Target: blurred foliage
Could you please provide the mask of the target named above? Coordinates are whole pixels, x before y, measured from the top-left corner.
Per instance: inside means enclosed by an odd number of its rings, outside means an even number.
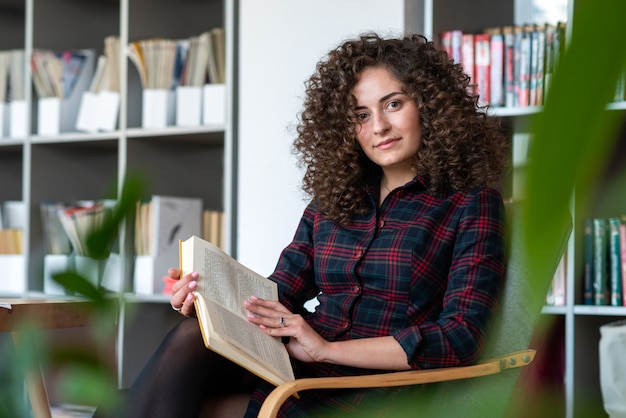
[[[38,337],[37,324],[26,318],[19,330],[19,351],[7,340],[0,348],[1,357],[5,364],[10,364],[7,374],[0,377],[0,418],[29,417],[29,406],[24,396],[24,376],[27,371],[37,367],[37,361],[41,362],[43,367],[51,367],[57,371],[55,391],[68,402],[83,405],[100,405],[106,408],[115,408],[118,403],[116,368],[103,359],[102,353],[92,347],[86,346],[77,347],[71,344],[60,346],[48,346],[46,339]],[[92,339],[97,348],[111,346],[112,341],[116,341],[118,305],[117,295],[110,294],[73,270],[54,274],[52,278],[64,287],[68,295],[74,295],[92,302],[91,319],[93,326],[88,328],[90,335],[88,339]],[[137,178],[129,177],[124,184],[111,216],[107,218],[101,229],[94,231],[87,239],[88,253],[100,259],[107,258],[116,242],[126,220],[132,218],[136,203],[140,199],[143,183]]]

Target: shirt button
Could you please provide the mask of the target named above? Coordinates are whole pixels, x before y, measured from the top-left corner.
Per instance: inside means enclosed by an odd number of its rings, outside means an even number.
[[[378,228],[381,229],[384,227],[385,223],[385,221],[383,220],[379,220],[378,223]]]
[[[355,252],[355,258],[361,258],[363,255],[363,250],[359,249],[358,248]]]
[[[356,285],[355,287],[354,285],[354,292],[355,294],[359,294],[361,289],[360,286]]]

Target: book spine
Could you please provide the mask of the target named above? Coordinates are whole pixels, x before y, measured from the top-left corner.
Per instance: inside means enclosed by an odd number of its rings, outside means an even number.
[[[505,27],[503,31],[504,35],[504,72],[505,94],[505,106],[510,107],[514,107],[516,103],[515,92],[515,37],[512,27]]]
[[[491,66],[490,59],[490,38],[488,34],[478,34],[474,36],[475,62],[475,69],[474,73],[476,78],[477,92],[479,96],[478,103],[482,105],[488,104],[490,100],[490,70]]]
[[[490,103],[493,106],[502,106],[505,104],[504,97],[504,39],[501,33],[491,35],[490,43],[491,63],[490,82],[491,86]]]
[[[520,89],[521,89],[521,85],[520,81],[522,77],[521,72],[522,64],[521,66],[522,58],[522,28],[518,26],[514,26],[514,54],[513,65],[514,75],[513,79],[514,87],[514,102],[513,106],[520,106],[521,99],[520,98],[521,94]]]
[[[620,248],[620,264],[621,268],[622,288],[622,302],[623,306],[626,306],[626,223],[623,219],[619,226]]]
[[[532,52],[531,47],[531,33],[526,27],[521,30],[519,62],[518,82],[519,82],[518,105],[523,107],[530,105],[530,87],[531,65],[531,56]]]
[[[594,291],[594,305],[607,305],[607,299],[606,295],[607,291],[607,248],[608,244],[607,223],[606,219],[602,218],[594,218],[593,222],[594,226],[593,235],[594,233],[594,257],[593,255],[594,271],[593,283]]]
[[[594,297],[593,280],[594,274],[593,270],[594,264],[593,260],[594,258],[594,238],[593,231],[594,227],[592,218],[586,218],[584,222],[583,242],[584,262],[584,273],[583,296],[583,303],[586,305],[594,305]]]
[[[529,77],[530,81],[529,86],[529,105],[533,106],[537,106],[537,93],[538,83],[537,79],[538,75],[538,65],[539,57],[538,52],[539,40],[538,31],[534,29],[529,31],[530,41],[531,46],[530,51],[530,70]]]
[[[544,68],[543,97],[545,98],[549,89],[552,78],[554,67],[554,56],[555,26],[547,24],[545,27],[545,40],[544,55],[545,53]]]
[[[441,48],[447,53],[448,57],[448,59],[452,59],[452,31],[445,31],[441,33],[440,38]]]
[[[463,32],[460,30],[453,30],[451,36],[451,52],[452,52],[451,56],[455,63],[460,64],[462,63],[462,40]]]
[[[619,228],[621,223],[619,218],[608,218],[609,232],[609,252],[610,256],[609,261],[609,284],[610,306],[623,306],[622,293],[621,261]]]
[[[461,40],[461,61],[464,71],[470,78],[470,85],[476,85],[476,79],[474,71],[475,63],[474,34],[463,33]]]
[[[545,60],[545,26],[539,26],[536,31],[538,36],[537,53],[538,58],[537,65],[537,69],[536,78],[537,82],[536,89],[536,105],[542,105],[544,102],[544,98],[543,94],[544,88]]]

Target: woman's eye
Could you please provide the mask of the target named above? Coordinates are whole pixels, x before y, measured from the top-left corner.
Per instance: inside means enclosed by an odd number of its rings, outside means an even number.
[[[366,113],[357,113],[356,116],[359,121],[365,120],[368,116],[368,114]]]
[[[395,109],[399,107],[400,107],[401,103],[400,101],[392,101],[388,103],[387,108],[390,109]]]

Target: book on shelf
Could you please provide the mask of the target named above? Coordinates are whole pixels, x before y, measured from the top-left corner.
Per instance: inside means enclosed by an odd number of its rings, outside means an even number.
[[[26,73],[26,57],[24,49],[14,49],[10,51],[10,59],[8,73],[8,79],[7,96],[9,105],[7,121],[9,126],[5,128],[10,138],[24,138],[29,134],[28,117],[28,106],[25,95],[25,83],[24,76]]]
[[[515,35],[513,26],[507,26],[503,28],[504,48],[504,77],[505,107],[514,107],[516,102],[515,75]]]
[[[159,38],[151,38],[132,42],[128,45],[127,50],[128,56],[138,71],[142,87],[146,89],[169,90],[172,85],[177,48],[177,43],[175,40]]]
[[[86,201],[60,208],[58,212],[61,225],[66,234],[72,246],[72,250],[76,255],[86,257],[94,257],[88,245],[88,237],[95,231],[101,229],[112,215],[113,208],[116,202],[112,200],[104,200],[102,201]]]
[[[474,74],[475,84],[477,88],[478,100],[479,105],[485,105],[489,104],[491,87],[490,78],[491,64],[490,60],[491,56],[490,51],[490,36],[486,33],[483,33],[474,35],[474,42],[475,58],[474,63],[475,67]]]
[[[34,50],[31,57],[32,77],[38,99],[37,104],[37,132],[41,135],[56,135],[62,132],[74,131],[75,129],[83,92],[88,90],[96,59],[95,50]]]
[[[619,234],[620,256],[621,273],[622,283],[622,302],[626,307],[626,216],[621,216],[621,222],[619,226]]]
[[[278,300],[278,292],[276,283],[254,272],[238,262],[216,246],[194,235],[184,241],[180,240],[180,262],[181,276],[195,271],[199,273],[194,303],[204,342],[206,347],[247,369],[275,386],[294,379],[293,369],[286,349],[281,340],[264,333],[247,320],[243,302],[251,296],[274,300]]]
[[[543,104],[543,86],[544,72],[545,50],[545,26],[541,25],[534,25],[531,30],[530,34],[531,38],[531,56],[530,87],[529,104],[532,106],[537,106]]]
[[[90,282],[94,286],[116,291],[120,291],[119,256],[117,252],[117,242],[111,242],[103,253],[100,248],[95,253],[88,241],[91,235],[102,228],[111,217],[116,200],[84,200],[69,202],[60,202],[44,201],[39,204],[44,245],[43,274],[43,290],[45,294],[65,295],[68,291],[53,278],[55,274],[70,271],[75,272]]]
[[[626,256],[626,219],[623,215],[608,217],[586,217],[583,232],[583,254],[584,262],[583,303],[587,305],[614,306],[626,306],[625,290]]]
[[[220,210],[209,210],[207,209],[203,211],[202,230],[202,238],[217,246],[223,250],[225,250],[225,241],[224,218],[224,212]]]
[[[24,84],[25,64],[25,51],[22,49],[14,49],[10,51],[9,71],[8,72],[9,78],[8,93],[10,101],[23,101],[27,98],[25,97]]]
[[[116,129],[120,103],[120,81],[118,64],[120,59],[120,41],[118,36],[107,36],[104,41],[104,53],[98,56],[88,89],[83,91],[76,123],[76,130],[81,131],[91,132],[104,131],[112,131]]]
[[[83,69],[87,60],[93,53],[88,50],[78,50],[74,51],[66,50],[59,51],[45,50],[33,50],[31,59],[32,67],[33,82],[36,91],[39,98],[51,97],[66,98],[70,96]]]
[[[0,103],[4,103],[8,97],[7,93],[7,89],[9,73],[9,68],[11,55],[11,51],[0,51]]]
[[[564,52],[566,23],[559,21],[556,25],[547,23],[528,25],[514,25],[486,28],[479,33],[464,33],[459,30],[449,30],[441,32],[439,37],[441,46],[455,62],[463,64],[464,71],[471,79],[471,84],[480,90],[481,84],[488,83],[488,100],[483,86],[483,94],[478,94],[482,104],[509,107],[542,106],[560,56]],[[473,55],[474,67],[470,69],[468,63],[472,60],[469,43],[470,38],[474,38]],[[622,87],[616,87],[616,97],[619,97]],[[481,71],[481,62],[486,69]]]
[[[531,41],[532,27],[527,25],[519,28],[520,40],[519,46],[518,79],[518,100],[517,105],[522,107],[530,105],[530,86],[531,72],[532,46]]]
[[[23,254],[23,231],[20,229],[12,229],[0,229],[0,255],[6,255],[10,254],[14,255],[19,254]]]
[[[213,50],[209,54],[209,65],[208,69],[209,77],[209,82],[213,84],[224,84],[226,81],[226,74],[225,70],[226,64],[226,58],[225,31],[223,27],[217,27],[210,30]],[[214,67],[212,71],[211,67]]]
[[[464,72],[470,77],[470,84],[475,84],[475,75],[474,71],[475,67],[475,44],[474,35],[470,33],[463,33],[461,37],[461,63],[463,67]]]
[[[501,29],[497,28],[487,33],[490,33],[490,58],[491,64],[489,76],[490,78],[490,96],[489,101],[490,105],[500,107],[505,105],[505,95],[504,66],[505,59],[504,44],[504,38]]]
[[[555,46],[555,35],[556,29],[555,25],[547,23],[545,26],[545,38],[544,53],[545,57],[544,64],[543,96],[546,95],[550,87],[554,73],[555,65],[555,54],[554,50]]]
[[[163,280],[168,268],[177,264],[179,252],[179,240],[187,236],[202,234],[202,199],[198,198],[173,196],[153,195],[149,200],[138,202],[135,220],[135,255],[136,253],[133,288],[136,293],[145,294],[161,294],[166,287]]]
[[[193,126],[224,123],[225,43],[224,28],[218,27],[194,36],[178,40],[158,38],[147,39],[131,42],[127,47],[127,53],[138,72],[143,91],[142,124],[143,128],[162,128],[170,125]],[[206,89],[208,85],[223,87],[215,89]]]
[[[584,262],[583,281],[583,303],[586,305],[593,305],[594,290],[593,288],[594,266],[594,235],[593,233],[594,227],[592,218],[585,218],[584,222],[583,237],[583,258]]]
[[[61,221],[60,214],[69,206],[64,202],[44,201],[40,203],[40,211],[42,231],[44,242],[44,248],[45,254],[69,255],[72,251],[72,245]]]
[[[608,290],[609,294],[609,304],[612,306],[623,306],[622,277],[621,255],[620,242],[620,231],[621,219],[618,217],[608,218],[609,252],[609,276],[608,281],[610,285]]]
[[[607,285],[608,271],[607,273],[608,265],[607,261],[608,253],[608,235],[607,220],[604,218],[593,218],[593,284],[594,296],[593,300],[595,305],[606,305],[608,300],[607,295],[608,286]]]
[[[22,201],[5,201],[0,206],[0,255],[12,255],[23,254],[23,232],[25,228],[26,207]]]

